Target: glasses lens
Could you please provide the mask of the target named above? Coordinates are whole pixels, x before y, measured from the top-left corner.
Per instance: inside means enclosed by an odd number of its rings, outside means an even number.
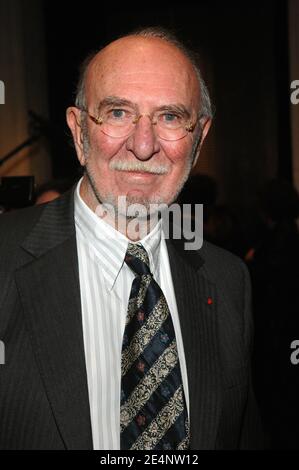
[[[125,137],[129,135],[129,134],[133,132],[135,126],[133,123],[125,125],[119,126],[121,125],[112,125],[104,122],[100,127],[100,130],[105,134],[111,137],[118,138]]]
[[[176,129],[167,129],[160,126],[157,126],[156,131],[157,135],[162,139],[164,140],[173,141],[181,139],[186,136],[188,132],[185,128],[181,127]]]

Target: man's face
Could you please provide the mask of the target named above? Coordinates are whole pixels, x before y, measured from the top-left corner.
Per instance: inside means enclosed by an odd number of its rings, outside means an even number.
[[[148,116],[162,109],[185,108],[194,123],[199,111],[199,86],[193,67],[180,51],[161,40],[130,37],[114,42],[98,54],[89,67],[86,80],[86,106],[90,114],[97,116],[100,104],[105,100],[113,98],[115,109],[123,108],[121,102],[125,101],[127,106],[146,116],[141,117],[130,135],[125,137],[112,137],[102,132],[101,126],[96,124],[86,115],[86,127],[85,138],[88,138],[88,146],[82,146],[82,129],[77,128],[81,118],[80,112],[75,108],[68,109],[68,122],[75,138],[77,153],[81,164],[85,166],[89,179],[85,174],[82,194],[88,204],[95,207],[97,203],[96,199],[116,205],[118,196],[126,196],[128,202],[138,202],[147,206],[151,203],[172,203],[176,198],[191,170],[195,147],[198,140],[198,127],[179,140],[169,141],[161,139],[158,135]]]

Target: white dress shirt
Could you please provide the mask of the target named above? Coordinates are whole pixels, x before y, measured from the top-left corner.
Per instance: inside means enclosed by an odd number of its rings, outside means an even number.
[[[97,215],[89,208],[80,196],[80,179],[75,192],[75,220],[78,257],[84,343],[93,441],[94,450],[120,450],[120,398],[121,376],[121,358],[122,342],[126,319],[127,309],[134,274],[124,261],[125,254],[130,240],[116,230]],[[160,222],[147,236],[140,241],[148,253],[151,270],[155,279],[163,291],[171,313],[175,331],[181,368],[183,385],[186,399],[187,407],[189,414],[189,397],[186,365],[182,337],[166,244]]]

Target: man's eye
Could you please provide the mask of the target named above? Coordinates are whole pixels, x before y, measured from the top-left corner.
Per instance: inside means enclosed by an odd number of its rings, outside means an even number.
[[[170,113],[165,113],[163,116],[165,121],[168,122],[172,122],[178,120],[179,120],[179,118],[176,114]]]
[[[109,112],[109,113],[111,117],[117,119],[121,119],[125,118],[126,114],[125,110],[121,109],[114,109]]]
[[[166,113],[162,113],[159,117],[158,120],[162,126],[166,126],[171,128],[178,127],[182,124],[182,116],[181,116],[178,114],[170,112],[164,112]]]

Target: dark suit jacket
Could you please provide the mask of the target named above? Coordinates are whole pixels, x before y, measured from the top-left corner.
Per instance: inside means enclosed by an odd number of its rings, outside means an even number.
[[[92,439],[82,327],[79,279],[73,205],[73,191],[60,198],[48,204],[6,214],[0,217],[0,339],[5,343],[6,357],[5,365],[0,365],[0,449],[92,449]],[[170,239],[167,244],[182,332],[187,366],[190,400],[191,449],[231,449],[259,447],[259,423],[250,380],[250,352],[252,337],[252,322],[250,308],[250,284],[246,267],[237,257],[206,242],[198,252],[184,250],[183,241]]]

